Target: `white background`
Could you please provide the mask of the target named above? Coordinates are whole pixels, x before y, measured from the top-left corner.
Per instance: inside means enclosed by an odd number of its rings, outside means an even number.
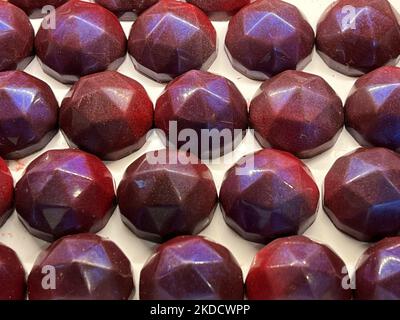
[[[336,229],[322,209],[321,204],[316,222],[304,234],[318,241],[327,244],[338,253],[352,272],[358,258],[368,245],[350,238]],[[118,244],[131,261],[135,275],[136,297],[138,297],[139,276],[142,266],[151,254],[155,244],[139,239],[121,223],[119,210],[117,208],[108,224],[99,234],[109,238]],[[245,277],[255,253],[263,246],[242,239],[226,225],[218,207],[211,225],[200,233],[229,248],[240,263]],[[18,253],[28,274],[33,264],[40,250],[46,248],[49,244],[30,235],[18,219],[15,212],[0,230],[0,242],[12,247]],[[233,69],[224,50],[224,41],[228,22],[213,22],[218,34],[219,54],[209,71],[225,76],[236,84],[249,103],[261,83],[247,78]],[[305,162],[310,168],[321,191],[324,177],[335,160],[344,154],[359,146],[349,133],[344,129],[338,141],[334,147],[321,155]],[[333,87],[344,102],[353,84],[356,79],[342,75],[328,68],[315,51],[312,62],[306,67],[304,71],[320,75]],[[121,160],[105,163],[112,172],[117,186],[120,181],[123,173],[127,166],[144,153],[148,151],[164,148],[157,135],[153,134],[145,146],[135,153]],[[234,162],[244,155],[261,148],[249,133],[235,152],[232,164],[221,165],[210,165],[218,190],[219,190],[224,174]],[[287,0],[301,10],[315,30],[317,22],[325,9],[334,0]],[[128,56],[125,61],[119,69],[120,72],[137,80],[144,85],[154,104],[165,86],[138,73],[134,68]],[[45,149],[18,161],[9,161],[8,164],[13,175],[15,182],[20,178],[25,168],[33,159],[46,150],[68,147],[60,131]],[[38,62],[35,58],[25,71],[47,82],[53,89],[60,104],[70,87],[60,83],[43,73]],[[122,22],[125,33],[128,37],[132,22]],[[390,0],[395,8],[400,11],[400,0]],[[37,32],[41,20],[31,20]]]

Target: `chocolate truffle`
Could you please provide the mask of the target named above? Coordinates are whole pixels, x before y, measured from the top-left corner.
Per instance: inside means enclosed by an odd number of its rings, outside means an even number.
[[[229,251],[223,246],[198,236],[184,236],[175,238],[159,246],[154,253],[146,263],[141,272],[140,277],[140,299],[145,300],[242,300],[244,293],[242,271],[236,260]]]
[[[223,181],[220,193],[220,199],[225,220],[227,224],[246,240],[262,243],[267,243],[275,238],[302,233],[314,222],[318,208],[319,191],[308,168],[299,160],[288,153],[271,149],[265,149],[254,154],[250,154],[244,157],[236,164],[228,170]]]
[[[114,210],[116,203],[113,179],[108,169],[97,157],[78,150],[65,149],[63,150],[51,150],[44,153],[29,164],[20,180],[16,183],[15,195],[16,209],[21,220],[28,230],[33,235],[47,241],[51,241],[66,235],[87,232],[97,232],[105,226]]]
[[[133,278],[130,261],[117,245],[113,242],[93,234],[79,234],[64,237],[55,242],[40,254],[36,260],[28,278],[28,299],[33,300],[126,300],[133,295],[134,287]]]
[[[146,135],[153,125],[153,105],[143,86],[138,82],[115,71],[107,71],[83,77],[73,86],[61,104],[59,123],[68,143],[72,147],[76,147],[93,154],[105,160],[118,160],[141,148],[146,140]]]
[[[325,177],[324,190],[324,206],[326,212],[338,229],[355,238],[362,241],[376,241],[386,237],[400,234],[400,156],[394,152],[383,148],[360,148],[336,160],[336,161]]]
[[[196,234],[203,230],[211,221],[218,199],[211,171],[194,156],[174,150],[161,150],[147,153],[133,162],[127,169],[118,189],[118,201],[123,220],[134,233],[147,240],[161,242],[179,235],[187,235]]]
[[[65,83],[72,83],[77,81],[81,77],[90,74],[107,70],[116,70],[125,59],[126,51],[126,38],[121,25],[116,16],[109,11],[98,4],[80,1],[70,1],[55,10],[55,28],[50,28],[46,27],[42,24],[36,36],[35,43],[36,52],[39,59],[45,72],[59,81]]]

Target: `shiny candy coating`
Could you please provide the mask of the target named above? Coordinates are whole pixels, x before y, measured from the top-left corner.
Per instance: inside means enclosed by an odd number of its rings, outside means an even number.
[[[335,2],[328,8],[321,18],[318,24],[316,41],[318,50],[321,56],[330,68],[349,76],[360,76],[386,64],[395,65],[399,59],[400,53],[400,16],[390,4],[388,0],[340,0]]]
[[[16,209],[22,222],[33,235],[47,241],[52,241],[65,235],[86,232],[97,232],[105,226],[113,212],[116,204],[113,179],[107,167],[96,157],[78,150],[67,149],[63,150],[53,150],[47,151],[30,163],[22,177],[16,185],[15,194]]]
[[[128,49],[135,67],[141,72],[159,82],[166,82],[192,69],[200,69],[204,70],[208,68],[214,60],[216,56],[216,32],[208,17],[198,8],[190,4],[174,0],[164,0],[159,2],[138,17],[131,30],[128,42]]]
[[[56,9],[55,14],[56,25],[54,29],[41,26],[36,36],[35,43],[36,52],[39,59],[45,72],[63,83],[72,83],[78,80],[82,76],[106,70],[116,70],[125,59],[126,49],[126,38],[120,23],[116,16],[104,8],[97,4],[74,0],[68,2],[62,6]]]
[[[364,146],[374,146],[385,147],[400,152],[400,68],[388,66],[377,69],[368,74],[361,77],[355,84],[349,96],[345,105],[346,125],[348,130],[359,143]]]
[[[203,230],[211,221],[218,200],[216,188],[210,170],[195,157],[175,150],[160,150],[145,154],[131,164],[126,171],[118,189],[118,201],[123,220],[136,235],[148,240],[161,242],[179,235],[187,235],[196,234]]]
[[[356,285],[355,295],[357,299],[366,300],[400,300],[400,237],[385,238],[368,249],[367,249],[358,262],[355,275]]]
[[[45,147],[57,132],[58,128],[57,122],[58,118],[58,103],[52,90],[45,82],[22,71],[10,71],[0,73],[0,155],[7,159],[18,159],[27,156]]]
[[[288,153],[271,149],[266,149],[244,157],[226,173],[220,192],[220,201],[226,223],[242,237],[250,241],[262,243],[267,243],[275,238],[302,233],[314,222],[318,208],[319,191],[308,168],[299,160]]]
[[[0,1],[0,48],[1,46],[0,55],[0,71],[13,70],[17,69],[22,70],[30,63],[34,56],[33,48],[34,38],[34,30],[26,14],[19,8],[7,2]]]
[[[26,285],[25,276],[25,271],[18,257],[14,251],[10,248],[0,243],[0,300],[25,300]]]
[[[204,11],[208,13],[223,12],[231,13],[236,11],[240,9],[251,2],[250,0],[187,0],[187,2],[188,2],[195,5]]]
[[[153,5],[160,0],[95,0],[95,2],[101,5],[111,11],[119,17],[124,20],[133,18],[135,13],[139,14]]]
[[[64,237],[55,242],[39,255],[28,278],[28,299],[33,300],[127,300],[133,295],[134,287],[132,271],[130,262],[124,253],[113,242],[92,234],[78,234]],[[53,267],[55,278],[55,288],[44,288],[42,283],[49,284],[44,277],[51,273],[43,273],[43,270],[49,270],[49,266]]]
[[[13,179],[9,169],[8,170],[7,164],[4,160],[0,158],[0,227],[5,223],[8,218],[12,213],[14,209],[14,190]]]
[[[11,3],[15,5],[25,11],[26,14],[32,18],[38,18],[42,17],[48,13],[47,6],[56,8],[67,2],[69,0],[7,0]]]
[[[392,151],[382,148],[360,148],[338,159],[329,171],[325,179],[324,190],[324,206],[326,212],[338,229],[361,241],[375,241],[388,236],[394,236],[400,234],[400,156]]]
[[[314,33],[312,28],[304,18],[296,7],[288,3],[278,0],[259,0],[241,9],[230,21],[225,42],[228,55],[232,63],[234,68],[248,77],[257,80],[263,80],[290,69],[303,69],[311,60],[312,51],[314,46]]]
[[[301,158],[310,158],[332,147],[340,135],[344,120],[343,106],[340,98],[324,79],[318,76],[298,71],[286,71],[267,81],[262,85],[259,92],[250,104],[250,125],[255,130],[256,136],[261,145],[266,148],[271,147],[287,151]]]
[[[169,143],[179,148],[190,142],[191,151],[203,159],[217,158],[233,150],[242,139],[246,133],[248,122],[247,102],[234,83],[224,77],[203,71],[191,70],[168,84],[156,103],[155,118],[155,126],[163,131],[169,139]],[[180,133],[187,129],[194,130],[196,139],[178,139]],[[171,136],[177,135],[170,132],[170,128],[175,121],[178,136],[174,140]]]
[[[95,155],[105,160],[118,160],[141,148],[146,140],[146,134],[153,126],[153,105],[144,88],[140,83],[115,71],[106,71],[83,77],[73,86],[63,101],[60,110],[60,126],[70,146],[79,148]]]
[[[140,300],[242,300],[244,293],[242,271],[236,260],[229,251],[223,246],[198,236],[181,236],[173,239],[159,246],[154,253],[146,263],[140,274]]]
[[[248,299],[253,300],[347,300],[352,298],[352,293],[351,289],[344,289],[342,285],[342,280],[347,272],[345,265],[341,258],[327,246],[313,241],[303,236],[294,236],[275,240],[258,252],[252,264],[246,280],[246,291]]]

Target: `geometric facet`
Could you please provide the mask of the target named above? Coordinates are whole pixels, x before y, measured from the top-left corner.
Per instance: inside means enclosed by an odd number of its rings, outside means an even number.
[[[141,15],[132,26],[128,42],[128,49],[135,67],[141,72],[155,80],[161,82],[167,82],[180,75],[190,70],[196,69],[207,70],[216,57],[216,32],[208,17],[199,9],[193,5],[175,0],[169,1],[162,1],[157,3]]]
[[[385,65],[395,65],[399,59],[400,55],[400,16],[387,0],[339,0],[330,5],[325,12],[318,23],[316,40],[318,52],[329,67],[341,73],[351,76],[359,76]]]
[[[173,239],[159,246],[154,253],[146,263],[140,274],[140,300],[242,300],[244,293],[242,271],[236,260],[230,252],[223,246],[199,236],[182,236]]]
[[[314,33],[312,28],[295,6],[280,0],[261,0],[253,3],[240,10],[230,21],[225,43],[228,55],[234,68],[248,77],[257,80],[264,80],[286,70],[302,70],[311,60],[312,51],[314,46]]]
[[[148,153],[139,158],[129,166],[118,188],[118,201],[123,220],[132,231],[138,236],[151,241],[162,242],[179,235],[185,235],[196,234],[203,230],[211,221],[217,202],[217,194],[211,173],[206,165],[202,164],[196,157],[172,150],[161,150]],[[151,159],[160,159],[160,163],[154,163]]]
[[[400,152],[400,68],[390,66],[382,67],[363,76],[356,82],[346,102],[345,107],[346,125],[347,129],[360,144],[367,147],[371,146],[384,147]]]
[[[356,289],[355,293],[357,299],[366,300],[400,300],[400,237],[393,237],[381,240],[366,251],[359,260],[355,276],[356,282]]]
[[[153,125],[153,105],[143,86],[136,81],[114,71],[107,71],[83,77],[73,86],[63,101],[60,110],[60,127],[70,145],[81,149],[97,156],[105,160],[117,160],[139,149],[145,143],[146,135]]]
[[[400,232],[400,156],[392,151],[382,148],[360,148],[340,158],[336,161],[326,176],[324,188],[324,207],[327,214],[338,229],[361,241],[375,241],[390,236],[397,236]]]
[[[9,71],[0,73],[0,155],[7,159],[18,159],[31,154],[43,148],[51,140],[58,130],[57,120],[58,116],[58,103],[50,87],[44,82],[22,71]]]
[[[120,23],[115,15],[101,6],[94,3],[90,3],[81,1],[70,1],[55,10],[55,28],[51,27],[50,15],[47,24],[43,22],[35,38],[35,46],[37,55],[44,71],[59,81],[65,83],[74,83],[81,77],[90,74],[107,70],[116,70],[125,58],[126,52],[126,38]]]
[[[0,55],[0,71],[13,70],[23,70],[30,63],[34,56],[33,48],[34,38],[34,30],[29,20],[29,19],[23,11],[17,7],[5,1],[0,1],[0,48],[1,46]]]
[[[226,223],[242,237],[250,241],[262,243],[267,243],[276,238],[303,233],[315,220],[318,207],[319,191],[308,168],[299,160],[288,153],[271,149],[265,149],[254,154],[249,155],[243,158],[226,173],[220,192],[221,205]]]
[[[327,246],[313,241],[306,237],[302,236],[292,236],[275,240],[258,252],[253,262],[246,280],[246,289],[247,297],[251,300],[347,300],[352,298],[352,290],[343,288],[342,283],[343,278],[347,273],[344,262]]]
[[[133,278],[130,261],[125,255],[113,242],[92,234],[82,234],[66,236],[56,241],[38,256],[28,278],[28,299],[33,300],[127,300],[133,295],[134,287]],[[50,276],[54,276],[56,280],[52,281]]]
[[[250,105],[250,123],[256,132],[256,136],[261,145],[266,148],[272,147],[289,152],[301,158],[310,158],[332,147],[338,138],[342,128],[344,120],[343,109],[341,100],[327,82],[318,76],[298,71],[286,71],[271,79],[266,81]]]
[[[30,163],[21,179],[17,183],[15,193],[16,209],[22,222],[31,234],[46,241],[52,241],[66,235],[87,232],[96,233],[105,226],[111,216],[116,205],[113,178],[105,165],[96,157],[78,150],[67,149],[47,151]]]
[[[248,126],[248,118],[247,103],[241,93],[233,82],[224,77],[203,71],[191,70],[168,84],[162,94],[157,101],[155,111],[155,126],[165,134],[170,146],[184,149],[188,148],[201,159],[207,159],[216,158],[232,151],[242,141]],[[189,132],[187,138],[185,132]]]

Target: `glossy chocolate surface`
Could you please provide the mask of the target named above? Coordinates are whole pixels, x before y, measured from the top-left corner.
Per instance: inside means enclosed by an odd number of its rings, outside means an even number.
[[[346,126],[348,130],[357,141],[362,145],[367,147],[372,146],[386,147],[400,153],[400,68],[388,66],[378,69],[368,74],[361,77],[355,84],[349,96],[345,105]]]
[[[161,82],[166,82],[192,69],[199,69],[206,70],[212,63],[216,56],[216,32],[208,17],[198,8],[190,4],[174,0],[160,1],[138,17],[131,30],[128,42],[128,49],[136,69],[155,80]]]
[[[52,244],[38,256],[28,278],[28,299],[33,300],[127,300],[133,295],[134,287],[133,278],[130,261],[114,242],[92,234],[79,234],[64,237]],[[52,275],[55,279],[51,280]]]
[[[294,236],[275,240],[258,252],[253,262],[246,280],[246,291],[247,297],[251,300],[347,300],[352,298],[352,290],[342,288],[342,279],[347,273],[345,265],[341,258],[327,246],[313,241],[303,236]]]
[[[115,15],[101,6],[94,3],[90,3],[81,1],[70,1],[55,10],[55,28],[49,28],[45,23],[46,29],[42,24],[36,36],[35,43],[36,52],[39,59],[45,72],[59,81],[65,83],[72,83],[77,81],[81,77],[90,74],[107,70],[116,70],[125,59],[126,49],[126,38],[120,23]]]
[[[359,76],[387,64],[394,65],[398,62],[400,54],[400,16],[390,4],[388,0],[340,0],[333,3],[328,7],[318,23],[316,40],[317,48],[321,56],[330,68],[349,76]]]
[[[340,98],[324,79],[316,75],[297,71],[286,71],[265,82],[250,105],[250,125],[255,131],[256,137],[264,148],[272,147],[289,152],[301,158],[309,158],[315,156],[332,147],[336,142],[342,130],[344,119],[343,105]]]
[[[400,300],[400,237],[392,237],[380,241],[366,250],[366,251],[358,261],[356,273],[355,272],[356,286],[355,295],[357,299],[364,300]]]
[[[10,159],[18,159],[29,155],[41,149],[46,146],[56,133],[58,129],[57,118],[58,120],[58,103],[54,94],[50,87],[45,82],[26,73],[21,71],[0,72],[0,154],[3,158]]]
[[[12,213],[14,209],[14,190],[13,179],[10,171],[8,167],[6,162],[0,157],[0,227],[3,225]]]
[[[240,10],[230,21],[225,41],[227,52],[234,68],[248,77],[257,80],[264,80],[286,70],[294,69],[298,70],[304,68],[311,60],[312,51],[314,46],[314,33],[312,28],[299,11],[294,5],[278,0],[260,0],[249,5]]]
[[[246,133],[248,122],[247,102],[233,82],[224,77],[203,71],[192,70],[177,78],[168,85],[157,101],[155,113],[155,125],[168,139],[170,144],[176,147],[190,147],[190,151],[203,159],[216,158],[230,152],[239,144]],[[177,133],[171,132],[170,128],[176,128]],[[192,133],[188,138],[184,132]]]
[[[0,71],[13,70],[17,69],[22,70],[30,63],[34,56],[33,48],[34,38],[34,30],[29,20],[29,19],[23,11],[17,7],[5,1],[0,1],[0,48],[1,46],[0,55]]]
[[[107,71],[83,77],[73,86],[63,101],[60,110],[60,126],[70,146],[79,148],[106,160],[118,160],[141,148],[146,140],[146,134],[153,126],[153,105],[143,86],[139,82],[114,71]]]
[[[382,148],[360,148],[340,158],[336,161],[326,176],[324,186],[324,206],[326,212],[338,229],[361,241],[376,241],[386,237],[400,234],[400,156],[392,151]]]
[[[26,288],[25,271],[18,257],[14,251],[10,248],[0,243],[0,300],[24,300],[25,298]]]
[[[220,12],[233,13],[237,11],[251,2],[251,0],[187,0],[187,3],[188,2],[195,5],[207,13],[218,13]]]
[[[118,201],[123,220],[136,235],[145,239],[158,242],[164,241],[179,235],[187,235],[196,234],[203,230],[211,221],[218,200],[216,188],[210,170],[194,156],[172,150],[162,150],[147,153],[133,162],[127,169],[118,189]]]
[[[116,204],[113,179],[108,169],[97,157],[78,150],[66,149],[47,151],[30,163],[26,169],[21,179],[17,182],[15,192],[16,209],[21,220],[30,233],[46,241],[52,241],[63,236],[76,233],[91,232],[95,233],[104,227],[113,213]]]
[[[95,2],[101,5],[109,10],[115,14],[123,20],[130,20],[135,17],[135,15],[141,13],[159,1],[160,0],[95,0]]]
[[[140,299],[146,300],[242,300],[244,293],[242,271],[236,260],[226,248],[216,243],[197,236],[187,236],[185,237],[177,237],[159,246],[147,262],[141,272],[140,277]]]
[[[46,6],[50,9],[50,6],[56,8],[67,2],[69,0],[7,0],[11,3],[15,5],[25,11],[26,14],[32,18],[40,18],[46,15],[49,11]]]
[[[302,233],[314,222],[318,208],[319,191],[308,168],[299,160],[286,152],[270,149],[266,149],[253,154],[247,155],[227,171],[221,188],[220,195],[221,208],[223,212],[226,223],[242,237],[250,241],[262,243],[267,243],[275,238]]]

